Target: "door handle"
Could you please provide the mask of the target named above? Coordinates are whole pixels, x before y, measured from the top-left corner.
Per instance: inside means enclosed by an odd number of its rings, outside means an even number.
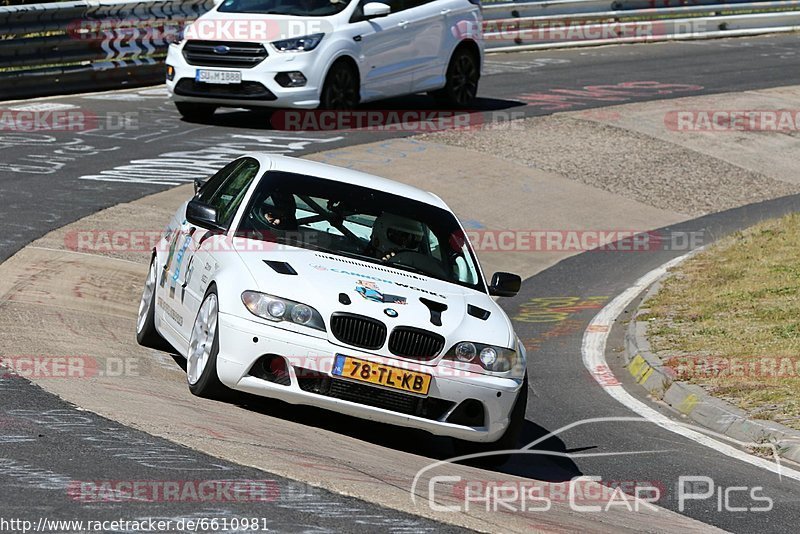
[[[452,10],[450,9],[442,9],[440,12],[441,15],[444,16],[445,16],[451,13]]]
[[[402,28],[406,28],[409,24],[410,23],[406,20],[403,20],[398,23],[398,26]]]
[[[355,41],[358,42],[362,41],[362,37],[361,35],[357,35],[353,37],[354,42]]]

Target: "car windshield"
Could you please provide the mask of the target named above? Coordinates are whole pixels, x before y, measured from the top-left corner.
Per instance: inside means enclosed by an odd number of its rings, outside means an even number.
[[[270,14],[300,16],[328,16],[336,14],[344,10],[351,0],[224,0],[217,10],[220,12],[262,14]]]
[[[312,176],[275,171],[264,174],[246,208],[237,232],[238,236],[268,241],[345,256],[376,264],[380,264],[450,282],[481,291],[485,291],[475,257],[454,215],[446,210],[421,202],[376,190]]]

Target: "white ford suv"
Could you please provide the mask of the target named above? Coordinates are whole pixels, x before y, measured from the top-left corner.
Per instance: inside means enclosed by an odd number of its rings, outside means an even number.
[[[332,109],[350,109],[362,102],[428,91],[439,100],[451,106],[465,107],[475,98],[483,57],[480,0],[262,0],[221,0],[215,7],[188,26],[179,42],[170,45],[167,60],[167,85],[180,113],[188,118],[201,118],[211,115],[217,107]]]

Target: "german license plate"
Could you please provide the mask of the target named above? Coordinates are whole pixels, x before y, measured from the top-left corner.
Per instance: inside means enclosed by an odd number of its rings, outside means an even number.
[[[383,386],[394,389],[423,395],[427,395],[430,386],[431,376],[427,374],[375,363],[343,355],[336,355],[332,372],[336,376]]]
[[[196,74],[196,81],[201,82],[215,84],[228,84],[241,83],[242,79],[241,76],[241,72],[237,71],[207,70],[208,69],[197,69]]]

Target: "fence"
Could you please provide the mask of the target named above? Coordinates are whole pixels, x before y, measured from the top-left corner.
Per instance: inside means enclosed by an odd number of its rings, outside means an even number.
[[[484,36],[487,49],[495,51],[511,51],[606,44],[739,36],[800,30],[800,3],[796,0],[762,2],[756,1],[670,0],[556,0],[552,2],[532,2],[508,4],[491,4],[484,7]]]
[[[163,62],[170,39],[180,34],[184,25],[213,7],[213,0],[85,0],[81,1],[0,7],[0,100],[32,96],[155,84],[163,79]],[[554,0],[534,2],[499,2],[484,5],[484,34],[487,50],[502,51],[676,39],[690,39],[800,30],[800,0],[762,2],[728,0]]]

